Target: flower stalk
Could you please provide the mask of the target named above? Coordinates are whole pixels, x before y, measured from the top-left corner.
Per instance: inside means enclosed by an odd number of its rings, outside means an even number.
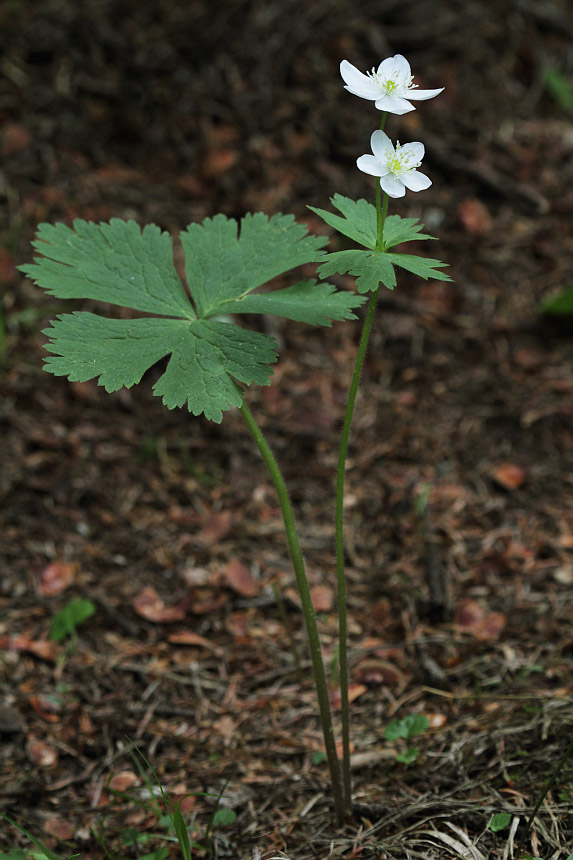
[[[303,611],[309,644],[315,684],[319,705],[320,718],[324,739],[326,756],[329,770],[334,800],[336,818],[339,825],[343,823],[347,806],[344,796],[340,773],[339,761],[336,750],[327,683],[315,613],[312,601],[292,508],[284,479],[274,456],[263,434],[243,399],[240,411],[248,430],[257,446],[274,484],[282,511],[287,540]]]
[[[339,628],[339,657],[342,729],[342,764],[344,793],[347,813],[351,811],[352,787],[350,760],[350,716],[347,635],[348,626],[347,613],[343,523],[344,511],[344,488],[345,468],[350,431],[358,388],[380,288],[371,294],[357,355],[347,402],[339,452],[336,483],[335,534]]]
[[[357,355],[346,407],[340,445],[336,479],[335,534],[337,585],[339,621],[339,657],[342,731],[342,769],[344,792],[347,813],[351,812],[352,786],[350,759],[350,718],[348,652],[347,642],[348,636],[343,520],[344,516],[344,488],[345,468],[350,432],[357,393],[380,288],[380,286],[371,294]],[[389,200],[387,192],[381,199],[380,178],[376,179],[377,250],[384,252],[383,235]],[[383,131],[387,113],[383,112],[379,131]]]

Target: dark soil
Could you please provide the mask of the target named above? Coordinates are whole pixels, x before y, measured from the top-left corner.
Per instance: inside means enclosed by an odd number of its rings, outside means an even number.
[[[177,800],[192,792],[224,793],[238,818],[213,836],[216,857],[249,858],[254,849],[291,858],[505,857],[516,846],[540,793],[571,738],[573,723],[572,343],[570,323],[541,315],[540,301],[571,283],[573,263],[573,118],[546,90],[545,75],[551,68],[572,80],[573,19],[567,1],[396,0],[265,0],[148,0],[5,0],[0,6],[0,286],[4,341],[0,377],[0,812],[17,818],[62,856],[102,859],[101,831],[110,852],[133,857],[118,836],[126,826],[148,835],[161,828],[152,805],[139,806],[113,789],[141,797],[145,786],[130,757],[128,737],[150,761],[163,785]],[[136,389],[108,395],[93,382],[75,385],[42,372],[45,325],[64,305],[43,295],[14,268],[32,257],[30,242],[39,221],[131,218],[172,231],[220,211],[235,217],[254,210],[292,212],[318,233],[328,230],[305,206],[327,207],[334,192],[355,198],[373,196],[373,182],[354,167],[380,117],[374,107],[344,91],[337,67],[344,57],[364,70],[398,51],[406,55],[421,87],[447,87],[441,96],[386,124],[392,138],[424,141],[430,190],[392,203],[392,213],[419,217],[438,239],[430,251],[450,264],[454,283],[421,282],[403,272],[395,292],[381,295],[353,426],[347,481],[347,530],[355,815],[345,828],[335,828],[306,646],[276,496],[260,459],[236,411],[216,425],[164,407],[151,393],[153,370]],[[248,400],[284,470],[298,521],[330,670],[336,645],[333,519],[334,477],[340,428],[361,325],[352,322],[321,329],[280,323],[281,356],[271,388],[248,391]],[[563,764],[524,844],[535,857],[566,858],[573,850],[573,763]],[[53,614],[79,596],[97,607],[68,648],[48,640]],[[420,754],[411,765],[395,760],[407,744],[384,740],[389,721],[420,712],[432,727],[413,741]],[[214,801],[199,796],[184,803],[202,838]],[[12,826],[0,823],[0,849],[29,845]],[[490,817],[511,812],[512,824],[495,835],[488,828]],[[302,664],[297,673],[288,626]],[[418,501],[429,492],[424,516]]]

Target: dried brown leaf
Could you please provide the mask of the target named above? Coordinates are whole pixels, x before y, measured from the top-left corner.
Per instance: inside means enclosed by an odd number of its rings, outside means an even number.
[[[69,562],[53,562],[43,569],[40,575],[40,583],[39,588],[41,596],[53,596],[59,594],[69,587],[74,582],[77,572],[77,565]]]
[[[503,463],[494,468],[491,472],[492,477],[495,482],[507,490],[514,490],[520,487],[524,482],[527,474],[525,469],[513,463]]]
[[[28,758],[32,763],[40,767],[53,767],[58,761],[58,752],[54,747],[38,739],[31,738],[28,742],[26,750]]]
[[[139,616],[154,623],[167,623],[177,621],[182,621],[185,617],[185,610],[180,606],[166,606],[164,602],[153,587],[147,586],[140,594],[135,597],[132,604],[135,611]]]
[[[224,578],[227,584],[232,590],[241,595],[247,597],[251,597],[258,593],[259,587],[253,578],[249,569],[234,558],[226,564],[224,571]]]

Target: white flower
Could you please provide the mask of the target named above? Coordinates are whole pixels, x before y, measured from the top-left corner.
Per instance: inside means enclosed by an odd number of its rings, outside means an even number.
[[[382,190],[392,198],[403,197],[407,188],[412,191],[418,191],[426,189],[432,184],[430,179],[416,169],[420,166],[425,151],[424,146],[421,142],[412,142],[402,146],[398,141],[395,148],[387,135],[382,130],[375,130],[371,137],[371,146],[373,155],[366,154],[361,156],[357,159],[357,166],[363,172],[380,178],[380,183]]]
[[[432,98],[442,92],[444,88],[429,90],[419,90],[413,80],[409,63],[402,55],[398,54],[393,57],[385,59],[377,68],[364,74],[345,59],[340,63],[340,71],[345,83],[345,89],[362,98],[375,101],[375,105],[377,109],[398,115],[402,115],[415,109],[408,99],[415,100],[424,100]]]

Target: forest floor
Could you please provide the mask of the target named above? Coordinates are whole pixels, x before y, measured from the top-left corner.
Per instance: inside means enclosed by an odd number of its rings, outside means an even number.
[[[222,794],[235,819],[211,832],[214,856],[246,860],[256,851],[295,858],[509,858],[573,731],[573,394],[571,323],[542,314],[539,304],[573,279],[573,114],[546,86],[549,71],[571,77],[573,25],[566,1],[368,0],[357,10],[351,0],[229,0],[218,7],[203,0],[43,0],[16,0],[0,5],[0,332],[3,336],[0,378],[0,812],[18,820],[60,855],[97,860],[106,856],[138,857],[167,844],[151,838],[163,824],[129,752],[135,743],[204,839],[214,799],[192,793]],[[337,67],[344,57],[363,70],[396,53],[405,53],[421,87],[447,87],[441,96],[386,124],[392,138],[424,141],[430,190],[393,202],[391,212],[420,218],[433,236],[432,255],[449,262],[453,283],[423,282],[403,272],[395,291],[381,294],[355,415],[347,473],[346,508],[354,799],[354,820],[335,827],[306,642],[278,505],[270,480],[237,411],[217,425],[165,407],[152,395],[153,369],[138,387],[109,395],[93,381],[73,384],[42,372],[44,327],[66,304],[44,295],[15,269],[32,258],[31,242],[38,222],[118,217],[156,223],[173,233],[220,210],[232,218],[254,210],[291,212],[317,233],[329,230],[305,205],[327,208],[334,192],[356,199],[373,195],[373,181],[354,168],[380,118],[373,106],[344,91]],[[271,387],[249,390],[247,397],[283,469],[293,502],[318,614],[338,731],[333,514],[338,439],[360,331],[358,321],[319,328],[279,323],[280,355]],[[564,860],[573,850],[573,761],[567,760],[541,805],[523,848],[538,858]],[[96,610],[68,644],[49,640],[52,617],[75,597],[91,601]],[[426,715],[430,727],[409,744],[384,737],[388,723],[412,715]],[[0,850],[30,844],[8,823],[0,824]],[[510,813],[509,826],[495,833],[488,826],[494,814]],[[149,841],[126,847],[121,836],[129,828]],[[352,278],[337,277],[337,286],[354,289]]]

